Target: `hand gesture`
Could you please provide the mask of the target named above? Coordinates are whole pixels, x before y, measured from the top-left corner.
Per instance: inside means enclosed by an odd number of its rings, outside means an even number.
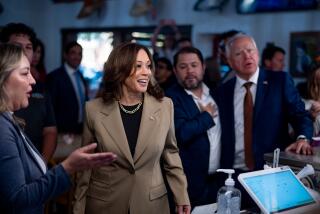
[[[207,112],[213,117],[217,116],[218,112],[217,114],[217,109],[216,105],[212,104],[213,103],[209,103],[206,105],[202,105],[199,101],[198,103],[201,113],[202,112],[206,111]]]
[[[93,143],[86,146],[77,149],[73,152],[61,163],[64,168],[68,174],[72,174],[78,171],[94,168],[110,164],[117,159],[115,154],[110,152],[94,153],[95,148],[97,147],[97,143]]]
[[[293,143],[286,148],[285,151],[290,151],[294,152],[298,154],[311,155],[313,154],[313,151],[311,146],[308,141],[304,140],[305,139],[302,139],[298,140],[294,143]]]

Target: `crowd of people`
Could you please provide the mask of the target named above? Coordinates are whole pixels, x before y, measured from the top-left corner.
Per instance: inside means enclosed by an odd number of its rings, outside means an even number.
[[[132,42],[125,42],[114,47],[104,66],[102,84],[97,97],[89,101],[87,83],[79,69],[81,63],[83,47],[75,40],[64,45],[62,66],[47,74],[44,61],[45,45],[37,38],[33,29],[23,23],[10,23],[3,28],[0,35],[0,171],[2,175],[0,185],[0,209],[5,213],[43,213],[45,204],[59,195],[71,189],[74,177],[74,188],[73,213],[79,214],[86,213],[190,213],[195,206],[215,203],[218,189],[223,183],[224,177],[215,171],[220,168],[233,168],[237,174],[264,168],[263,154],[273,152],[276,148],[305,155],[313,155],[312,137],[320,135],[320,69],[318,64],[311,68],[307,84],[307,95],[302,99],[289,73],[284,71],[285,50],[273,44],[267,44],[260,57],[259,50],[253,37],[242,32],[234,30],[221,34],[219,61],[212,58],[204,59],[200,50],[192,45],[191,40],[182,37],[173,21],[160,22],[152,39],[154,55],[145,46]],[[59,144],[73,144],[78,147],[56,166],[47,166]],[[162,50],[155,46],[158,34],[166,26],[173,29],[174,34],[167,35]],[[244,193],[242,207],[254,206],[249,196]],[[221,65],[229,67],[227,73],[223,78],[221,70]]]

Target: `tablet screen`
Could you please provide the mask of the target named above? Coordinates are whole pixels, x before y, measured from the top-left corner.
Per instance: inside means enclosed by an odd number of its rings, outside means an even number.
[[[295,176],[291,170],[285,170],[283,171],[249,177],[243,179],[245,183],[250,190],[256,197],[259,201],[265,208],[269,213],[280,212],[286,210],[291,209],[313,203],[315,203],[314,199],[299,181]]]

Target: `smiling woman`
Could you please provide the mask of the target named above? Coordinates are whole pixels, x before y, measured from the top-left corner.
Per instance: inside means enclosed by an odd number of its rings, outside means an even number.
[[[167,191],[164,181],[165,175],[173,193],[179,214],[190,213],[190,210],[186,179],[182,166],[175,138],[173,120],[173,105],[170,99],[166,98],[153,77],[154,67],[150,52],[147,47],[134,43],[125,43],[113,49],[105,65],[103,83],[104,87],[101,91],[101,97],[86,103],[86,118],[82,142],[84,146],[94,140],[99,142],[98,151],[113,152],[119,159],[111,165],[97,169],[84,171],[77,176],[74,210],[74,214],[93,213],[104,213],[132,214],[145,213],[164,214],[169,213]],[[160,158],[162,158],[164,169],[161,171]]]

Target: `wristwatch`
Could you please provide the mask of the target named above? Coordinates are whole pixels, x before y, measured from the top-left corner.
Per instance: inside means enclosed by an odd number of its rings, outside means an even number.
[[[303,135],[299,135],[296,140],[296,141],[303,140],[308,142],[310,141],[306,138],[307,137]]]

